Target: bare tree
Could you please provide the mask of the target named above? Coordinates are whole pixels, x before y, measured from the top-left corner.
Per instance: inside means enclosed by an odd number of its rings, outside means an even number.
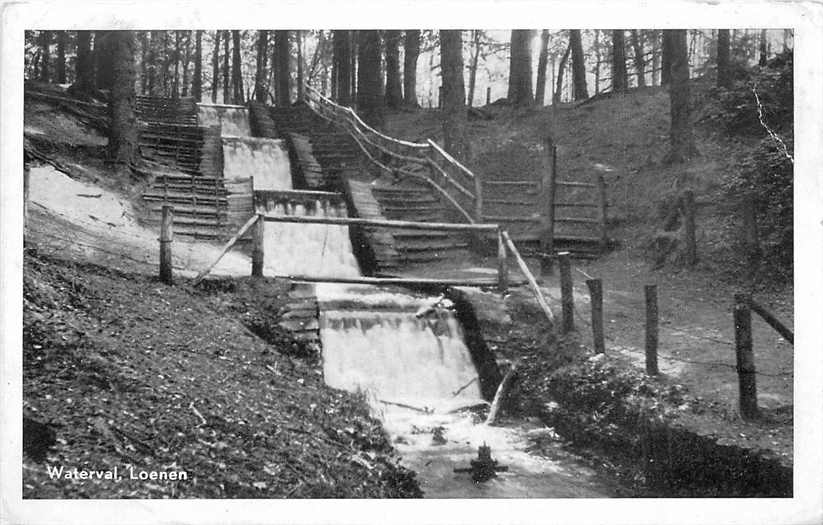
[[[304,81],[303,66],[304,62],[303,51],[303,33],[300,29],[296,31],[297,57],[297,94],[298,100],[302,100],[304,95]]]
[[[671,81],[672,56],[671,35],[669,31],[663,30],[662,33],[661,69],[661,85],[666,86],[670,85]]]

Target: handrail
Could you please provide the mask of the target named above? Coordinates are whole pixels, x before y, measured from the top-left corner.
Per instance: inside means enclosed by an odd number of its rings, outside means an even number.
[[[482,221],[482,187],[478,177],[436,143],[429,139],[424,143],[415,143],[394,138],[377,131],[362,120],[352,108],[339,105],[322,94],[312,86],[307,85],[304,97],[309,109],[325,120],[339,126],[351,136],[369,160],[380,168],[395,175],[416,177],[423,180],[439,193],[471,223]],[[428,167],[432,173],[442,177],[445,187],[436,184],[432,178],[400,167],[393,167],[386,164],[397,164],[401,162],[408,164],[412,163]],[[474,215],[468,213],[452,194],[456,193],[468,199],[473,207]],[[398,152],[396,148],[407,148],[413,151]],[[375,151],[387,156],[378,160]],[[450,165],[454,167],[451,174],[447,171]],[[435,151],[439,156],[430,155]],[[466,178],[458,180],[458,175]],[[472,184],[464,185],[469,180]]]
[[[259,213],[258,215],[265,221],[270,222],[339,225],[355,225],[373,227],[383,227],[401,229],[433,231],[496,231],[500,228],[498,224],[488,223],[480,224],[450,223],[428,222],[362,218],[352,217],[334,217],[287,215],[272,215]]]
[[[409,142],[391,137],[376,130],[363,121],[352,108],[340,105],[323,95],[317,90],[310,85],[306,84],[307,91],[310,90],[319,98],[329,105],[340,109],[349,113],[355,118],[358,123],[369,131],[377,135],[386,140],[408,147],[425,149],[429,148],[427,144]]]

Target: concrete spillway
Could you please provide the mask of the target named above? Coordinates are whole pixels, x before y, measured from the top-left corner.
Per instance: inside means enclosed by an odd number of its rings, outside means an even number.
[[[283,140],[262,138],[244,137],[227,137],[222,139],[223,159],[223,176],[228,180],[237,180],[252,176],[255,190],[269,190],[292,189],[292,181],[288,153]]]

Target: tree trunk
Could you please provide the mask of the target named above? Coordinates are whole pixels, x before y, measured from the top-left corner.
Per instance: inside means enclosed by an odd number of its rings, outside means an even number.
[[[79,93],[88,93],[94,87],[94,67],[93,58],[91,50],[91,31],[77,31],[77,55],[74,87]]]
[[[400,108],[403,102],[402,86],[400,74],[399,53],[399,47],[401,36],[400,30],[387,30],[385,34],[386,58],[386,104],[389,108],[396,109]]]
[[[260,30],[258,33],[255,83],[255,88],[254,99],[259,102],[266,103],[266,93],[267,89],[266,82],[266,71],[268,48],[268,30]]]
[[[477,69],[479,60],[481,41],[481,34],[480,30],[472,30],[472,46],[471,63],[469,67],[469,85],[467,97],[467,106],[472,107],[475,94]]]
[[[50,69],[49,65],[50,57],[50,52],[49,50],[52,37],[51,35],[51,31],[40,31],[40,40],[39,44],[41,50],[40,57],[39,80],[43,82],[50,82]]]
[[[224,48],[223,55],[223,103],[228,105],[231,101],[230,76],[230,33],[227,29],[222,31]]]
[[[276,70],[275,74],[276,90],[276,96],[277,106],[282,107],[288,107],[290,104],[290,81],[289,58],[289,32],[284,30],[277,30],[275,33],[275,64]]]
[[[214,46],[212,58],[212,82],[211,86],[212,94],[212,102],[216,104],[219,91],[219,60],[220,38],[220,30],[215,31],[214,40]]]
[[[357,83],[357,109],[363,119],[373,127],[381,127],[383,123],[383,116],[384,102],[382,80],[380,73],[381,67],[380,36],[377,30],[360,30],[358,34],[358,60]]]
[[[67,31],[57,31],[57,59],[55,67],[56,81],[61,84],[65,84],[67,82],[66,69],[66,58],[67,36]]]
[[[183,72],[182,77],[182,87],[181,92],[183,97],[188,96],[189,92],[190,77],[189,74],[189,68],[191,61],[191,31],[185,31],[185,42],[184,46],[182,68]]]
[[[637,83],[638,87],[646,87],[645,72],[645,66],[644,47],[641,35],[637,29],[631,31],[631,35],[634,58],[634,63],[637,76]]]
[[[555,89],[552,100],[552,104],[557,110],[557,105],[560,104],[564,77],[564,71],[571,52],[571,43],[568,44],[559,64]]]
[[[662,31],[661,72],[661,85],[666,86],[670,85],[672,78],[671,70],[672,66],[672,53],[671,36],[670,31],[664,30]]]
[[[533,34],[533,30],[511,30],[511,50],[508,101],[515,106],[522,107],[529,106],[534,103],[532,84],[531,43]]]
[[[168,31],[161,31],[162,38],[161,41],[162,43],[160,56],[164,57],[163,58],[161,72],[161,77],[162,95],[167,97],[170,93],[170,70],[171,59],[173,55],[169,49],[169,35]]]
[[[767,65],[768,57],[767,37],[767,33],[766,29],[762,29],[760,34],[759,51],[759,66],[763,67]]]
[[[112,73],[111,68],[112,62],[108,44],[110,31],[94,31],[94,61],[96,73],[95,76],[95,87],[98,89],[110,89],[112,82]]]
[[[550,33],[548,29],[543,29],[541,33],[541,44],[538,62],[536,87],[535,94],[535,103],[539,106],[544,105],[545,100],[546,76],[546,72],[548,64],[548,46],[550,39]]]
[[[613,30],[612,35],[612,91],[616,93],[622,93],[626,91],[627,87],[627,75],[625,55],[625,39],[624,30]]]
[[[732,84],[732,80],[730,66],[730,34],[729,29],[719,29],[717,37],[717,87],[730,88]]]
[[[685,162],[696,154],[689,108],[689,74],[687,40],[687,30],[665,30],[669,35],[669,43],[672,62],[671,71],[670,104],[671,125],[670,130],[670,152],[667,158],[667,162],[674,163]]]
[[[241,45],[240,30],[232,30],[232,39],[233,43],[232,56],[232,77],[233,101],[234,104],[244,104],[244,97],[241,64]]]
[[[112,71],[111,100],[109,105],[110,129],[108,148],[109,159],[116,165],[121,167],[128,166],[134,161],[137,150],[137,130],[134,110],[135,96],[135,87],[134,38],[133,31],[125,31],[120,30],[111,32],[110,40],[107,44],[111,50],[109,56],[112,62],[108,67]]]
[[[659,47],[660,36],[658,30],[651,30],[652,40],[652,86],[659,86],[659,81],[660,57]]]
[[[407,107],[419,107],[416,92],[417,65],[420,49],[420,30],[406,30],[404,37],[404,61],[403,84],[404,102]]]
[[[342,105],[347,106],[351,104],[350,94],[351,96],[351,42],[350,31],[344,30],[334,30],[333,35],[333,45],[335,58],[333,64],[333,83],[338,103]]]
[[[163,50],[161,46],[161,31],[150,31],[150,36],[147,72],[148,76],[148,94],[154,96],[159,95],[162,88],[159,72],[158,63],[158,56],[163,55]]]
[[[304,69],[303,46],[303,33],[300,29],[296,31],[297,57],[297,97],[298,101],[302,101],[304,97],[304,74],[303,69]]]
[[[174,51],[172,58],[174,64],[171,91],[172,98],[178,98],[180,94],[180,75],[181,41],[181,31],[174,31]]]
[[[572,49],[572,71],[574,91],[574,100],[583,100],[588,98],[588,94],[586,78],[585,59],[583,52],[581,35],[580,30],[570,30],[570,41]]]
[[[191,94],[196,103],[202,101],[202,38],[203,30],[196,30],[195,35],[195,51],[192,84]]]
[[[462,30],[440,30],[441,54],[441,70],[443,81],[443,116],[444,146],[446,150],[459,160],[467,158],[465,131],[467,117],[466,112],[463,73],[462,42]]]

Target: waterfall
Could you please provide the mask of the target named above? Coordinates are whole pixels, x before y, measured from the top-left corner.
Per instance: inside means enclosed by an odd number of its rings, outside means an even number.
[[[221,125],[221,137],[236,136],[240,136],[247,137],[251,135],[248,113],[248,109],[243,106],[213,105],[200,103],[198,106],[198,125],[204,127]]]
[[[316,277],[356,277],[360,275],[359,267],[354,256],[347,226],[316,224],[299,224],[266,222],[264,228],[264,275],[304,275]],[[282,201],[273,203],[258,196],[258,211],[273,215],[347,217],[347,211],[344,203],[333,204],[327,199],[318,199],[306,202]],[[282,192],[298,194],[302,192]]]
[[[288,155],[284,142],[280,139],[273,139],[246,137],[229,137],[222,139],[223,155],[223,175],[226,180],[236,180],[253,176],[254,191],[292,189],[292,180]]]
[[[383,411],[386,405],[404,405],[431,411],[442,412],[483,402],[476,370],[464,341],[462,328],[450,309],[439,309],[419,318],[414,313],[432,302],[432,298],[412,295],[408,292],[390,292],[371,286],[322,283],[316,286],[320,316],[320,333],[323,350],[324,381],[330,386],[351,391],[366,391],[375,409]]]

